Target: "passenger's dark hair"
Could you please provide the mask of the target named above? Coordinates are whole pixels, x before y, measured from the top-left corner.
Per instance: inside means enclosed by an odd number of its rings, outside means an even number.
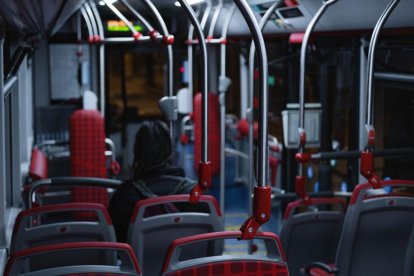
[[[133,179],[139,179],[143,177],[153,170],[163,166],[171,161],[172,155],[172,143],[168,128],[162,121],[149,121],[148,122],[144,122],[138,130],[135,137],[134,152],[133,175]]]

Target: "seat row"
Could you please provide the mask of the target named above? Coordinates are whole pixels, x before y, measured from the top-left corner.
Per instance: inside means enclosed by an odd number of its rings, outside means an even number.
[[[111,275],[123,274],[130,275],[139,275],[142,271],[146,275],[180,275],[175,273],[194,263],[190,259],[208,257],[211,262],[224,261],[223,266],[215,265],[205,268],[217,276],[221,270],[226,275],[238,275],[241,269],[255,270],[260,275],[259,271],[276,271],[285,266],[283,252],[279,252],[280,242],[275,234],[269,233],[260,234],[258,238],[264,241],[263,248],[267,253],[258,260],[257,256],[228,258],[222,259],[224,239],[236,240],[241,237],[241,232],[222,232],[222,215],[213,196],[202,196],[199,204],[206,204],[202,212],[187,210],[182,212],[177,208],[163,208],[166,212],[160,213],[158,206],[168,204],[178,206],[189,201],[189,195],[174,195],[138,201],[132,217],[129,233],[130,245],[116,243],[115,233],[109,216],[104,205],[93,203],[66,203],[32,208],[22,211],[16,219],[10,251],[11,255],[4,275],[50,275],[62,271],[68,274],[99,273],[105,271]],[[89,213],[88,220],[79,219],[78,212]],[[253,265],[260,260],[261,266]],[[198,275],[197,269],[192,275]],[[152,210],[158,211],[151,215]],[[141,268],[136,264],[141,263]]]
[[[326,268],[328,272],[333,273],[339,270],[339,275],[385,275],[397,270],[399,275],[412,275],[414,250],[414,197],[409,191],[414,185],[414,181],[398,180],[382,181],[382,184],[390,189],[391,193],[380,193],[368,184],[360,184],[355,188],[345,215],[343,202],[339,200],[313,199],[307,203],[301,200],[289,204],[286,211],[280,235],[286,253],[291,275],[299,275],[299,269],[305,267],[310,261],[322,261],[328,263],[331,267],[318,263],[305,269],[310,273],[314,269]],[[213,196],[203,196],[201,202],[207,206],[207,211],[203,212],[186,211],[182,213],[179,208],[156,208],[160,206],[188,202],[189,195],[176,195],[139,201],[132,216],[129,234],[129,241],[146,275],[156,275],[160,273],[164,258],[173,265],[164,265],[164,272],[195,264],[202,265],[201,258],[207,256],[211,262],[224,261],[228,259],[220,257],[223,252],[223,243],[215,240],[238,237],[239,233],[211,235],[222,230],[222,215]],[[116,242],[115,235],[110,218],[105,207],[95,203],[69,203],[34,208],[22,211],[17,218],[13,232],[10,261],[24,250],[48,246],[52,244],[83,241],[94,242]],[[285,260],[283,251],[276,237],[267,234],[276,246],[270,246],[270,254],[265,256],[279,263]],[[199,234],[208,235],[181,241],[175,247],[180,253],[172,253],[166,249],[174,240]],[[336,203],[340,210],[333,212],[323,208],[318,209],[317,205]],[[36,265],[47,266],[52,258],[36,258]],[[194,244],[198,239],[213,241],[197,246],[181,246],[181,243]],[[79,212],[90,214],[86,220],[75,214]],[[60,258],[71,264],[73,255]],[[310,212],[299,212],[304,207],[312,207]],[[340,242],[336,253],[336,240]],[[197,262],[188,262],[195,257]],[[209,266],[208,271],[212,270],[214,266]],[[160,213],[159,209],[166,210]],[[105,258],[94,257],[101,260]]]

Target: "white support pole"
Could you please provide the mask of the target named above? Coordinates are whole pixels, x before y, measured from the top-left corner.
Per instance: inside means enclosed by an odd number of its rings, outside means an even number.
[[[359,78],[359,117],[358,121],[359,145],[359,150],[363,151],[366,145],[364,137],[366,130],[365,126],[367,111],[367,96],[366,98],[367,90],[367,73],[366,75],[367,69],[367,58],[365,55],[365,47],[369,44],[365,39],[361,39],[361,43],[359,51],[360,52],[359,73],[360,77]],[[365,177],[358,173],[358,183],[362,183],[366,181]],[[358,162],[358,168],[360,165],[360,159]]]
[[[0,203],[1,201],[0,208],[0,248],[6,247],[6,235],[5,231],[6,227],[6,216],[5,218],[6,210],[6,181],[5,174],[6,176],[5,159],[5,125],[4,94],[4,71],[3,67],[4,63],[3,56],[3,49],[4,39],[0,37]]]

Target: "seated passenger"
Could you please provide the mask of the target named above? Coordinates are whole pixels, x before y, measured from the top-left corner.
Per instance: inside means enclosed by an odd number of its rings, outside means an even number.
[[[132,170],[132,178],[124,182],[116,191],[112,197],[108,208],[116,233],[119,242],[126,242],[130,218],[135,205],[138,200],[159,196],[190,193],[196,182],[184,176],[184,170],[178,167],[172,166],[171,162],[173,155],[172,143],[167,126],[160,121],[152,121],[150,122],[144,122],[136,134],[134,148],[134,158]]]

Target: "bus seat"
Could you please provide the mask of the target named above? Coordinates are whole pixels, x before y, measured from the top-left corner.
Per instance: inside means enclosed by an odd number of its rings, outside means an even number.
[[[27,249],[11,254],[6,266],[4,276],[12,276],[23,275],[28,276],[51,275],[86,275],[90,276],[97,275],[140,275],[140,269],[134,253],[131,247],[127,244],[111,242],[74,242],[41,246]],[[92,261],[87,259],[72,261],[65,264],[59,263],[62,255],[67,256],[74,256],[78,255],[85,256],[91,255],[102,256],[111,256],[116,261],[106,262],[102,258]],[[38,266],[36,260],[48,260],[43,262],[44,266]]]
[[[345,214],[345,204],[344,200],[336,198],[311,198],[309,202],[304,202],[302,199],[289,203],[285,211],[281,227],[280,238],[287,257],[290,275],[301,275],[300,270],[308,264],[317,261],[327,263],[334,263],[338,244]],[[307,211],[300,211],[305,207]],[[321,206],[329,208],[320,209]]]
[[[46,155],[44,152],[37,148],[33,148],[31,155],[31,160],[29,170],[29,174],[30,178],[34,181],[48,178],[48,160]]]
[[[208,93],[208,123],[209,121],[208,130],[208,155],[211,165],[212,175],[218,175],[220,171],[220,143],[221,145],[220,136],[220,114],[219,99],[218,95],[212,93]],[[197,93],[194,98],[194,103],[193,107],[194,109],[193,115],[194,121],[194,166],[197,173],[199,169],[199,163],[201,160],[202,128],[202,93]]]
[[[409,241],[407,245],[407,247],[405,259],[405,269],[404,267],[405,272],[404,276],[410,276],[414,275],[414,225],[413,225],[410,236]]]
[[[339,275],[403,275],[404,271],[404,258],[409,237],[414,224],[414,198],[412,194],[408,195],[392,193],[379,196],[371,196],[370,193],[372,191],[370,183],[364,183],[355,187],[345,218],[336,258],[336,264],[339,270]],[[409,187],[414,187],[414,181],[404,180],[381,181],[383,186],[390,186],[394,190]]]
[[[414,181],[410,180],[390,180],[381,182],[382,187],[388,186],[393,190],[390,194],[384,193],[382,194],[374,193],[371,184],[367,183],[357,185],[354,190],[346,213],[335,261],[336,267],[339,271],[336,275],[350,275],[354,276],[371,275],[404,275],[405,260],[407,247],[414,224],[414,198],[412,193],[403,191],[406,188],[410,188],[414,187]],[[307,270],[312,274],[312,268]]]
[[[95,110],[76,110],[70,118],[70,150],[71,176],[77,176],[106,178],[107,176],[105,153],[105,138],[104,119],[100,112]],[[89,202],[100,203],[107,207],[109,201],[109,197],[106,189],[81,187],[74,187],[72,190],[72,202]],[[84,213],[83,216],[89,216],[89,213]]]
[[[66,203],[33,208],[21,211],[17,216],[13,231],[10,248],[11,253],[35,247],[68,242],[99,241],[116,242],[116,237],[115,232],[109,215],[106,209],[102,204],[90,203]],[[85,261],[89,259],[94,260],[100,256],[86,255],[68,255],[60,254],[60,264],[67,264],[81,258]],[[76,219],[75,212],[86,212],[93,213],[96,219],[88,221]],[[46,259],[40,259],[36,261],[36,267],[44,265],[44,262],[50,262]]]
[[[241,235],[240,231],[221,232],[209,233],[186,237],[175,240],[170,246],[163,265],[162,275],[167,276],[175,276],[184,275],[189,276],[196,275],[215,276],[252,275],[259,276],[272,275],[285,276],[289,275],[285,256],[278,237],[274,233],[266,232],[259,232],[255,237],[255,244],[261,241],[260,251],[250,255],[246,253],[239,255],[212,255],[201,258],[195,256],[191,259],[183,258],[182,254],[186,248],[197,247],[199,243],[214,242],[226,240],[238,243],[246,243],[247,241],[240,241]]]
[[[178,238],[197,234],[223,230],[223,219],[217,202],[213,196],[201,196],[199,203],[196,205],[189,204],[189,195],[172,195],[157,197],[138,201],[131,217],[127,240],[132,246],[145,275],[159,275],[161,271],[162,263],[168,248],[172,241]],[[182,254],[189,255],[199,256],[201,257],[207,254],[206,249],[196,248],[196,249]],[[160,210],[159,206],[164,206],[167,205],[164,212],[160,214]],[[217,244],[213,250],[221,250],[220,244]],[[172,204],[175,208],[170,208]]]

